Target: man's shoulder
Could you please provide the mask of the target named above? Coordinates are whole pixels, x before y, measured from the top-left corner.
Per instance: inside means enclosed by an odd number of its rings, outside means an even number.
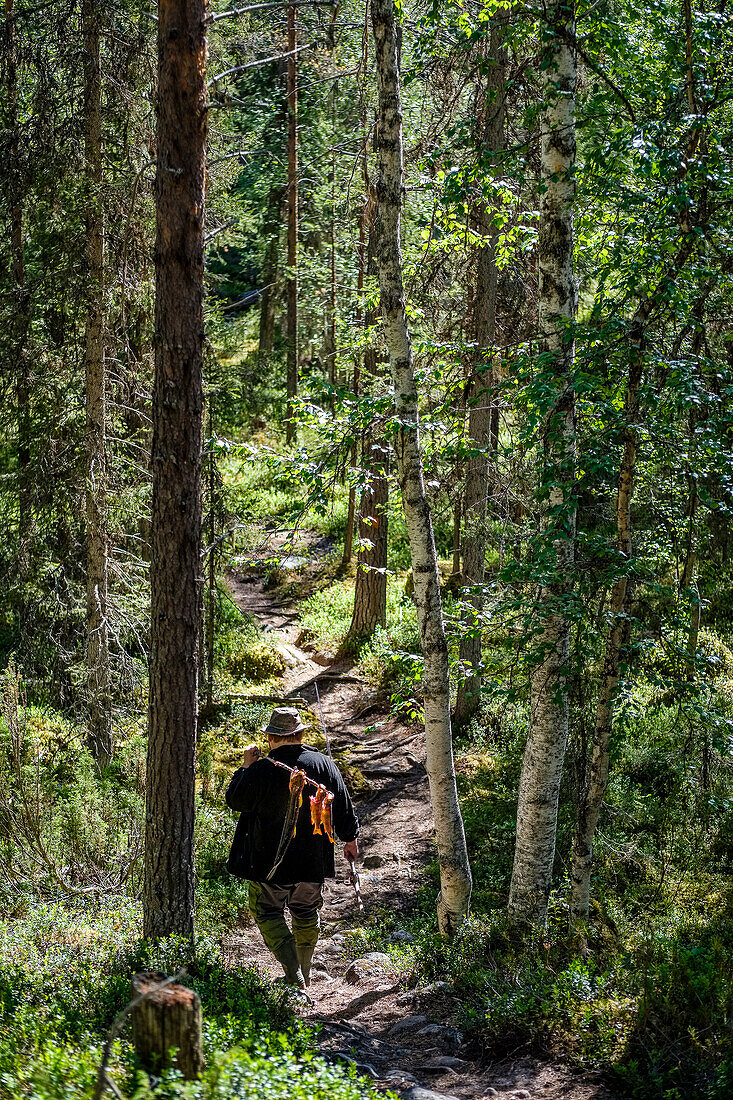
[[[298,764],[306,768],[311,766],[322,772],[334,775],[340,776],[339,768],[331,758],[312,746],[303,745]]]
[[[268,765],[266,756],[253,761],[247,769],[241,768],[235,773],[235,776],[246,776],[248,783],[255,782],[260,782],[268,778],[270,773],[277,770]]]
[[[329,762],[329,758],[319,750],[312,746],[305,744],[301,744],[301,757],[306,755],[311,756],[325,762]]]

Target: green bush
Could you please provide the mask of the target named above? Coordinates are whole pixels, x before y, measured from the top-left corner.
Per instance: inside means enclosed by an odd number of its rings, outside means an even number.
[[[9,884],[19,884],[22,890],[50,893],[103,892],[123,886],[137,871],[143,810],[141,743],[134,730],[128,743],[122,730],[116,730],[117,761],[100,776],[81,730],[57,714],[39,708],[22,706],[17,680],[12,669],[6,674],[2,717],[0,723],[0,879],[10,898],[15,892]]]
[[[261,634],[243,630],[231,629],[220,634],[217,640],[216,655],[220,667],[236,681],[252,682],[257,683],[278,675],[283,672],[285,665],[284,658],[267,639],[263,638]]]
[[[311,1054],[295,1058],[288,1050],[265,1056],[236,1047],[214,1053],[200,1083],[184,1083],[175,1072],[169,1071],[157,1087],[151,1088],[143,1075],[139,1077],[133,1100],[185,1100],[250,1100],[254,1096],[260,1100],[369,1100],[384,1096],[393,1097],[393,1093],[376,1092],[365,1079],[360,1079],[346,1070]]]
[[[117,1013],[129,1000],[131,975],[148,967],[172,974],[187,966],[186,982],[201,996],[207,1069],[201,1082],[185,1084],[173,1070],[154,1086],[137,1069],[126,1029],[114,1048],[110,1069],[129,1097],[233,1098],[252,1095],[246,1090],[256,1086],[259,1095],[276,1097],[313,1096],[350,1100],[373,1095],[371,1090],[344,1071],[316,1057],[313,1033],[295,1016],[289,991],[268,981],[251,968],[236,967],[225,961],[215,940],[204,929],[198,937],[193,960],[189,943],[173,937],[156,945],[141,944],[138,905],[117,899],[104,903],[32,905],[20,920],[0,922],[0,1099],[61,1100],[68,1097],[90,1098],[105,1035]]]

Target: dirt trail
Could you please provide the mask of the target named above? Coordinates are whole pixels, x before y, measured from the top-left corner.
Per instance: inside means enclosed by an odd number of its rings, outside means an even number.
[[[458,999],[444,983],[405,992],[385,955],[367,952],[356,962],[347,957],[342,931],[362,923],[342,858],[337,857],[337,879],[326,883],[322,934],[315,956],[310,992],[314,1005],[303,1010],[303,1017],[321,1025],[321,1047],[326,1056],[353,1062],[379,1086],[391,1089],[409,1100],[430,1100],[448,1097],[472,1100],[497,1096],[525,1100],[543,1097],[552,1100],[613,1100],[600,1082],[522,1054],[489,1066],[478,1061],[457,1026]],[[432,855],[433,828],[425,768],[423,731],[400,724],[380,707],[380,700],[345,662],[318,661],[296,644],[300,629],[296,608],[280,605],[255,572],[230,577],[232,596],[243,610],[254,615],[286,656],[289,665],[283,677],[283,695],[304,699],[315,709],[315,685],[317,681],[325,722],[335,752],[346,749],[368,782],[370,790],[355,800],[361,824],[360,846],[364,865],[360,870],[366,916],[378,909],[409,915],[417,889],[425,882],[423,868]],[[273,977],[281,976],[281,969],[265,948],[255,925],[247,925],[231,937],[226,948],[237,963],[256,964]],[[395,941],[409,936],[397,927]]]

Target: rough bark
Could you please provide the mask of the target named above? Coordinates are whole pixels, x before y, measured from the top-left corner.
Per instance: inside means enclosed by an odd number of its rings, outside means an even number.
[[[477,218],[486,242],[477,251],[475,307],[475,354],[469,390],[469,446],[472,452],[467,465],[463,510],[462,569],[463,584],[472,591],[470,611],[460,640],[459,655],[466,671],[459,685],[454,717],[457,724],[467,723],[479,710],[481,686],[481,641],[480,618],[483,602],[482,586],[485,572],[487,499],[489,488],[490,457],[498,442],[494,421],[499,419],[496,395],[497,373],[495,366],[497,279],[496,252],[497,234],[490,211],[482,204]],[[481,143],[484,159],[502,152],[504,141],[506,56],[501,44],[499,28],[495,24],[491,30],[489,50],[491,66],[488,79],[486,113]]]
[[[86,457],[86,698],[89,744],[98,763],[102,767],[109,763],[113,752],[107,603],[108,581],[108,543],[106,527],[106,382],[104,308],[104,234],[102,193],[102,121],[100,33],[99,12],[93,0],[84,0],[82,7],[84,46],[84,106],[86,171],[89,185],[86,219],[87,292],[85,333]]]
[[[574,38],[575,26],[573,0],[556,0],[546,8],[542,78],[540,223],[539,228],[539,326],[549,383],[554,391],[545,421],[539,491],[543,506],[543,531],[553,577],[541,585],[537,600],[536,662],[531,675],[530,726],[520,779],[515,853],[509,900],[509,914],[516,922],[541,927],[545,925],[554,861],[560,782],[568,733],[568,676],[571,624],[565,608],[571,592],[575,542],[576,510],[573,492],[576,446],[575,396],[573,379],[574,345],[571,328],[575,318],[576,290],[573,269],[573,226],[572,211],[574,192],[576,63],[573,49],[566,43]]]
[[[333,81],[329,93],[329,103],[331,119],[331,137],[332,145],[330,161],[330,186],[331,192],[330,203],[331,207],[329,228],[330,274],[329,293],[325,324],[324,357],[327,376],[331,386],[336,386],[336,321],[337,299],[336,268],[336,115],[337,81]]]
[[[204,1066],[202,1039],[202,1017],[200,1000],[195,991],[173,982],[160,989],[155,988],[166,978],[158,972],[143,972],[134,976],[132,983],[134,999],[143,996],[132,1008],[132,1035],[135,1052],[142,1066],[148,1073],[160,1076],[162,1070],[174,1065],[186,1080],[193,1080],[199,1076]],[[171,1060],[171,1050],[177,1052]]]
[[[144,936],[153,939],[173,934],[193,936],[193,840],[198,688],[201,486],[204,225],[206,111],[205,0],[160,0],[158,15],[158,101],[156,207],[155,383],[153,392],[151,623],[149,733],[147,765],[146,837],[144,888]]]
[[[387,565],[388,533],[388,472],[389,460],[386,446],[366,440],[363,459],[369,482],[362,495],[359,513],[359,536],[360,544],[352,619],[346,640],[346,646],[353,646],[372,636],[377,626],[386,627]]]
[[[625,402],[624,446],[620,464],[616,507],[617,547],[620,573],[612,586],[600,689],[596,709],[591,756],[581,796],[572,855],[570,920],[574,925],[586,921],[589,915],[591,874],[593,862],[593,842],[609,777],[609,752],[614,713],[614,706],[624,648],[628,638],[628,617],[632,594],[632,583],[629,574],[633,555],[631,510],[638,448],[638,394],[642,371],[642,353],[634,348],[630,365]]]
[[[374,266],[374,239],[371,224],[369,228],[369,243],[367,247],[367,225],[368,215],[371,205],[369,201],[370,188],[368,174],[366,148],[366,120],[364,116],[362,126],[364,133],[364,149],[362,157],[362,172],[365,191],[364,198],[359,217],[359,232],[356,324],[364,323],[367,329],[374,324],[375,319],[373,310],[363,311],[362,298],[366,271]],[[342,563],[346,567],[352,561],[356,505],[356,490],[352,484],[349,493],[348,511]],[[361,365],[357,356],[354,366],[352,391],[355,397],[359,395],[361,380]],[[355,440],[351,453],[351,463],[355,466],[357,458],[357,444]],[[365,369],[370,369],[367,359],[371,349],[365,349]]]
[[[31,460],[30,437],[31,428],[30,413],[31,388],[28,350],[26,345],[30,321],[29,299],[25,268],[23,192],[18,111],[18,67],[14,0],[5,0],[6,65],[5,69],[8,125],[10,140],[9,161],[5,175],[10,221],[11,272],[14,302],[13,340],[15,359],[15,391],[17,422],[17,471],[18,529],[17,567],[20,586],[19,607],[19,653],[23,652],[27,613],[26,586],[30,569],[30,550],[33,528],[32,495],[30,468]]]
[[[296,442],[297,432],[294,416],[295,402],[297,397],[299,380],[298,359],[299,340],[298,331],[298,273],[297,269],[298,217],[298,145],[297,136],[298,114],[298,79],[296,47],[297,43],[297,6],[291,2],[288,6],[288,48],[289,54],[287,66],[288,138],[288,267],[287,292],[287,408],[286,441],[290,443]]]
[[[277,298],[277,286],[279,250],[279,234],[282,217],[282,209],[285,192],[282,187],[272,187],[269,194],[266,219],[264,228],[268,239],[262,273],[262,291],[260,312],[258,356],[261,361],[266,361],[268,355],[272,353],[274,345],[275,317],[275,309]]]
[[[215,395],[212,386],[208,399],[208,501],[209,513],[208,536],[209,541],[208,562],[207,594],[205,610],[205,644],[206,706],[208,714],[213,706],[216,620],[217,610],[216,568],[217,555],[216,550],[216,538],[217,534],[216,521],[217,496],[216,491],[216,463],[214,445],[214,433],[215,429],[214,414]]]
[[[428,774],[438,847],[441,889],[438,901],[438,921],[442,934],[452,935],[468,913],[472,884],[462,819],[457,794],[451,731],[448,656],[442,612],[438,567],[430,509],[426,496],[419,431],[418,404],[411,345],[405,307],[400,229],[403,177],[402,117],[397,50],[397,30],[393,0],[372,0],[371,8],[377,67],[379,100],[377,206],[377,253],[383,322],[395,394],[395,410],[398,426],[395,441],[397,470],[410,546],[419,631],[424,664],[423,683]]]

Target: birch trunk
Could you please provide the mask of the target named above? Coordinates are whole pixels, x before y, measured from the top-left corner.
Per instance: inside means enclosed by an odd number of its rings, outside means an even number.
[[[538,592],[539,631],[536,642],[537,662],[531,674],[530,728],[520,778],[517,818],[517,835],[509,901],[509,914],[515,921],[543,928],[546,921],[555,850],[560,783],[568,732],[568,673],[571,625],[565,608],[572,589],[576,520],[574,489],[576,438],[573,323],[575,318],[576,292],[573,268],[573,227],[572,210],[574,194],[576,61],[568,40],[573,40],[575,28],[573,0],[556,0],[546,8],[542,78],[540,227],[539,232],[539,324],[542,347],[550,365],[546,366],[554,393],[545,420],[539,492],[544,502],[543,527],[552,578]]]
[[[480,665],[482,645],[480,619],[483,603],[483,586],[485,570],[487,497],[489,489],[490,452],[494,447],[494,415],[496,407],[496,378],[495,361],[497,278],[496,255],[497,233],[488,209],[482,204],[478,220],[486,242],[477,251],[477,273],[475,307],[475,330],[476,348],[469,395],[469,445],[474,453],[469,460],[466,476],[464,506],[464,533],[462,543],[463,585],[474,590],[471,599],[472,608],[461,636],[459,654],[462,664],[467,670],[459,685],[455,711],[455,723],[466,724],[477,712],[480,705],[481,679]],[[490,157],[502,151],[504,140],[506,58],[500,43],[500,29],[494,24],[490,37],[490,68],[487,91],[486,117],[481,141],[482,151]]]
[[[438,901],[438,922],[442,934],[452,935],[467,915],[472,885],[463,825],[457,794],[451,734],[448,653],[443,622],[438,569],[430,509],[426,498],[419,432],[418,405],[404,295],[400,227],[403,184],[402,116],[397,51],[397,30],[393,0],[372,0],[371,7],[378,77],[379,113],[378,123],[377,254],[383,321],[395,394],[395,409],[398,426],[395,442],[398,476],[410,546],[418,621],[424,665],[423,682],[428,773],[438,849],[441,889]]]
[[[106,528],[106,379],[104,319],[104,234],[102,196],[102,123],[100,34],[99,15],[93,0],[84,0],[82,7],[84,46],[84,102],[86,170],[90,189],[86,220],[87,295],[85,343],[86,441],[86,699],[89,743],[99,766],[104,767],[110,762],[113,752],[107,603],[108,583],[108,548]]]
[[[143,892],[144,938],[156,939],[175,934],[192,939],[194,923],[194,823],[201,579],[200,574],[201,483],[205,158],[207,114],[205,0],[160,0],[158,11],[158,95],[156,213],[155,379],[153,396],[151,622],[150,686],[146,794],[145,862]]]
[[[609,749],[613,724],[615,696],[618,685],[623,650],[628,638],[628,615],[632,594],[632,585],[629,573],[633,553],[631,511],[638,446],[638,394],[642,370],[642,354],[635,350],[630,366],[625,403],[624,447],[620,465],[617,498],[617,548],[621,573],[614,583],[611,596],[602,675],[594,726],[592,751],[586,779],[581,796],[572,856],[570,917],[572,925],[585,922],[589,916],[591,875],[593,862],[593,842],[609,777]]]

